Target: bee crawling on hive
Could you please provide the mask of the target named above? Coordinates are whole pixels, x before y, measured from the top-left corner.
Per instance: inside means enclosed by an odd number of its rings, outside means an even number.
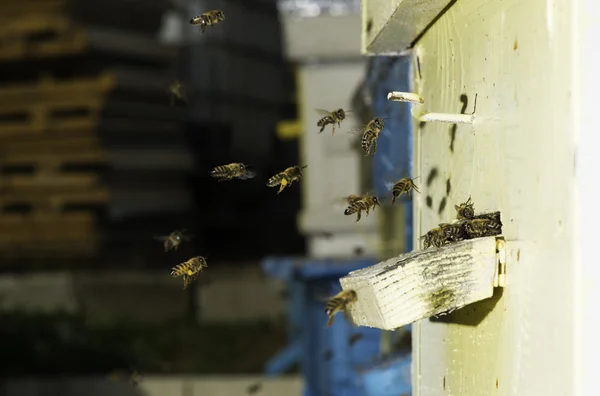
[[[427,249],[433,246],[437,247],[441,247],[449,243],[449,241],[445,233],[439,226],[429,231],[424,235],[419,238],[423,240],[423,249]]]
[[[277,194],[281,193],[285,187],[291,185],[294,181],[298,181],[302,178],[303,174],[303,169],[307,168],[307,165],[303,166],[297,165],[290,167],[286,168],[284,171],[280,172],[268,179],[266,185],[269,187],[273,187],[280,186]]]
[[[173,249],[177,251],[179,246],[184,240],[188,241],[191,240],[191,236],[185,234],[185,229],[183,230],[173,232],[167,236],[159,236],[153,238],[164,242],[165,253]]]
[[[225,181],[229,181],[235,179],[247,180],[256,177],[256,172],[251,165],[247,165],[242,163],[230,163],[230,164],[218,166],[212,169],[211,173],[211,177],[218,179],[219,182]]]
[[[347,197],[348,206],[344,212],[344,215],[351,215],[356,213],[357,217],[356,222],[358,222],[361,218],[361,216],[363,209],[366,213],[368,217],[370,210],[374,211],[376,206],[380,206],[380,198],[373,196],[367,195],[363,196],[355,195],[354,194]]]
[[[327,303],[325,307],[325,312],[329,319],[326,327],[330,327],[333,323],[335,315],[341,311],[349,322],[353,323],[349,313],[349,306],[357,300],[357,293],[352,290],[344,290],[339,293],[331,298]]]
[[[207,262],[205,258],[201,256],[197,256],[192,258],[187,261],[177,265],[172,268],[170,275],[173,277],[177,277],[182,276],[183,278],[184,285],[183,289],[186,289],[189,284],[194,280],[203,269],[207,267]]]
[[[475,216],[474,211],[474,204],[475,203],[471,202],[471,197],[469,197],[467,201],[459,205],[454,206],[457,213],[457,219],[460,220],[467,219],[471,219]]]
[[[380,117],[376,117],[367,124],[366,125],[357,127],[351,130],[349,133],[362,135],[361,142],[361,147],[367,156],[371,154],[375,154],[377,150],[377,140],[381,131],[383,130],[384,126],[384,120]]]
[[[213,26],[220,22],[225,20],[225,15],[223,11],[219,10],[213,10],[204,13],[200,15],[194,17],[190,20],[190,24],[195,25],[199,25],[202,33],[204,33],[207,26]]]
[[[452,223],[445,223],[439,224],[439,228],[441,229],[445,236],[447,242],[458,242],[464,240],[468,237],[464,228],[464,222],[456,222]]]
[[[341,122],[345,119],[346,113],[350,113],[350,110],[345,110],[341,108],[330,112],[330,111],[319,109],[316,110],[324,116],[317,121],[317,126],[321,128],[318,133],[322,133],[327,125],[332,125],[332,136],[335,132],[336,123],[339,128],[341,126]]]
[[[477,215],[472,219],[465,221],[464,225],[464,229],[468,238],[475,238],[500,235],[502,232],[502,224],[500,216],[500,212],[494,212]]]
[[[392,206],[395,202],[397,198],[398,199],[402,194],[406,193],[407,197],[411,200],[411,190],[413,190],[420,194],[420,192],[414,182],[418,177],[413,179],[407,178],[403,178],[396,182],[391,189],[392,193]]]

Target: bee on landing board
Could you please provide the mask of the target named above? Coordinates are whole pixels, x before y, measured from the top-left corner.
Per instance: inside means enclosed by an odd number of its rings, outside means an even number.
[[[441,229],[445,236],[448,242],[458,242],[467,239],[467,235],[464,228],[464,222],[457,222],[453,223],[445,223],[439,224],[439,228]]]
[[[207,262],[205,258],[201,256],[197,256],[192,258],[187,261],[177,265],[172,268],[170,275],[173,277],[177,277],[182,276],[183,278],[184,285],[183,289],[186,289],[189,284],[191,284],[202,270],[207,267]]]
[[[467,201],[459,205],[454,206],[457,213],[457,219],[460,220],[466,219],[470,219],[474,218],[475,214],[474,213],[474,204],[475,203],[471,202],[471,197],[469,197]]]
[[[424,235],[419,238],[423,240],[423,249],[427,249],[432,246],[438,247],[438,248],[443,246],[449,243],[449,242],[442,228],[439,226],[429,231]]]
[[[407,178],[403,178],[394,184],[392,188],[392,206],[395,202],[397,198],[398,199],[402,194],[406,193],[407,197],[411,200],[411,190],[413,190],[420,194],[420,192],[414,182],[418,177],[413,179]]]
[[[347,198],[349,205],[344,212],[344,215],[348,215],[357,214],[356,223],[361,219],[363,209],[368,217],[370,210],[374,211],[376,206],[380,206],[380,198],[373,196],[368,195],[362,196],[352,195]]]
[[[384,126],[384,120],[380,117],[376,117],[367,124],[368,125],[358,127],[351,130],[349,133],[362,135],[361,142],[361,147],[367,156],[371,154],[375,154],[377,150],[377,140],[381,131],[383,130]]]
[[[303,166],[298,165],[289,167],[273,176],[267,181],[266,185],[269,187],[273,187],[280,186],[277,194],[281,193],[285,187],[291,185],[294,181],[298,181],[302,178],[303,174],[303,169],[307,168],[307,165]]]
[[[168,89],[170,96],[170,101],[172,106],[175,105],[175,99],[177,99],[184,102],[187,102],[187,97],[185,93],[185,89],[183,85],[180,81],[176,80],[170,85]]]
[[[332,136],[335,132],[336,123],[339,128],[341,126],[341,122],[345,119],[347,113],[351,112],[348,110],[346,111],[341,108],[330,112],[326,110],[318,109],[316,110],[324,116],[318,120],[317,125],[321,130],[317,133],[322,133],[327,125],[332,125]]]
[[[184,240],[188,241],[191,240],[191,236],[186,235],[185,232],[187,230],[183,230],[179,231],[175,231],[167,236],[158,236],[153,238],[164,242],[165,253],[173,249],[177,251],[179,246]]]
[[[349,306],[357,300],[357,295],[355,291],[351,290],[342,291],[336,295],[331,298],[327,303],[325,307],[325,312],[329,319],[326,327],[330,327],[333,323],[335,315],[341,311],[349,322],[353,323],[349,313]]]
[[[219,182],[225,181],[229,181],[235,179],[247,180],[256,177],[256,171],[252,169],[252,166],[241,163],[230,163],[230,164],[218,166],[214,168],[211,172],[211,177],[218,179]]]
[[[213,10],[204,13],[200,15],[194,17],[190,20],[190,24],[195,25],[199,25],[201,30],[202,35],[204,33],[207,26],[213,26],[220,22],[225,20],[225,16],[223,11],[219,10]]]
[[[464,228],[466,235],[470,238],[475,238],[500,235],[502,232],[502,223],[500,219],[500,212],[496,212],[492,213],[488,213],[475,216],[475,218],[465,221]]]

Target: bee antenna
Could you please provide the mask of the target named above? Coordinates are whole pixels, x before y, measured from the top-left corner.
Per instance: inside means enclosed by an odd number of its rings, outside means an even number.
[[[421,176],[418,176],[414,178],[411,180],[415,180],[419,178]]]

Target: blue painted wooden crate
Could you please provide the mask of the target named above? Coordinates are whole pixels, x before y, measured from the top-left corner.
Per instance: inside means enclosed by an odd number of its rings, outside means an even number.
[[[289,357],[293,356],[300,362],[305,382],[304,396],[365,396],[365,390],[358,371],[367,369],[378,358],[380,347],[381,331],[376,329],[352,326],[345,321],[342,314],[338,314],[330,328],[326,328],[327,320],[324,310],[326,298],[338,293],[341,289],[339,278],[354,270],[375,264],[375,259],[331,260],[282,258],[268,258],[263,261],[263,270],[270,276],[287,280],[290,286],[289,315],[290,328],[296,329],[288,347],[267,364],[267,374],[275,375],[279,373],[285,359],[290,363]],[[349,340],[355,333],[362,333],[362,338],[350,345]]]

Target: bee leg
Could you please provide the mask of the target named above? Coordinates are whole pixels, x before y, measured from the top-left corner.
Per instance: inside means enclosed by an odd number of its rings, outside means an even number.
[[[343,311],[344,317],[348,323],[354,325],[354,322],[352,318],[348,309],[346,309]]]
[[[332,128],[332,137],[334,135],[335,131],[335,123],[333,123]]]
[[[357,213],[357,217],[356,222],[358,222],[361,218],[361,211],[360,209]]]
[[[320,133],[322,133],[324,130],[326,126],[326,124],[324,124],[321,128],[319,132]]]
[[[374,155],[377,151],[377,140],[375,140],[372,147],[373,147],[373,153]]]
[[[282,179],[280,183],[280,187],[277,193],[278,194],[282,192],[284,188],[288,185],[288,182],[286,178]]]
[[[334,320],[334,316],[332,315],[331,315],[328,320],[328,322],[326,326],[326,328],[328,328],[332,325]]]

